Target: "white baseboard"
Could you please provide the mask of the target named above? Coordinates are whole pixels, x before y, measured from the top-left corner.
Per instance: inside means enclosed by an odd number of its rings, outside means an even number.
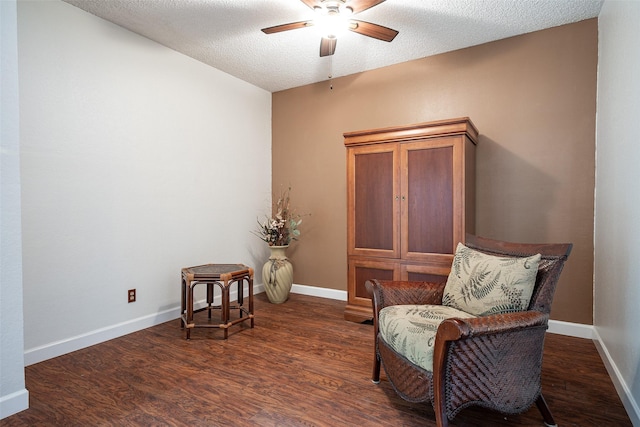
[[[592,325],[588,325],[554,320],[549,320],[549,327],[548,332],[551,333],[565,335],[574,337],[590,339],[594,339],[594,329]]]
[[[633,426],[640,426],[640,408],[634,398],[630,390],[612,358],[608,350],[604,344],[597,330],[594,327],[594,342],[607,371],[613,383],[617,393],[620,398]]]
[[[0,420],[22,411],[28,409],[29,405],[29,393],[27,389],[23,389],[2,397],[0,397]]]
[[[89,332],[63,340],[26,350],[24,355],[25,359],[25,367],[84,348],[169,321],[178,319],[180,315],[180,307],[176,307]],[[549,325],[549,332],[584,338],[593,338],[593,326],[550,320]],[[340,290],[293,284],[291,292],[294,293],[343,301],[347,301],[347,292]],[[264,292],[263,284],[256,284],[254,288],[254,295]],[[230,297],[232,301],[237,297],[236,292],[232,290]],[[199,300],[194,306],[201,307],[204,302]],[[214,303],[220,305],[220,298],[218,294]]]
[[[24,354],[25,366],[27,366],[56,357],[97,344],[169,321],[178,319],[181,314],[181,310],[179,306],[117,324],[89,332],[63,340],[51,343],[38,347],[26,350]],[[262,285],[256,285],[254,288],[254,295],[265,291]],[[198,301],[193,304],[196,309],[204,306],[205,301]],[[229,297],[233,302],[237,297],[237,291],[232,290]],[[221,304],[221,297],[219,294],[214,297],[214,304],[218,305]],[[245,286],[245,295],[249,291]]]
[[[343,301],[347,301],[347,291],[343,291],[339,290],[303,285],[299,285],[293,284],[291,292],[294,293],[331,299]]]
[[[551,333],[564,335],[581,338],[594,339],[593,325],[588,325],[554,320],[550,320],[548,332]],[[348,296],[347,291],[316,287],[312,286],[299,285],[293,284],[291,292],[294,293],[315,296],[343,301],[347,301]]]
[[[166,310],[96,330],[62,340],[26,350],[24,354],[25,366],[27,366],[75,351],[131,333],[169,321],[177,319],[180,315],[180,307],[170,309]]]

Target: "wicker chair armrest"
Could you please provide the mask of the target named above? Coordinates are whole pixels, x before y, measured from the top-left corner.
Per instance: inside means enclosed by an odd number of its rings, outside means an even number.
[[[438,330],[436,338],[436,342],[440,340],[451,341],[475,336],[500,333],[531,327],[546,326],[548,322],[549,315],[535,311],[525,311],[521,312],[494,315],[472,318],[459,319],[461,318],[448,319],[442,322]]]
[[[374,306],[374,313],[387,306],[415,304],[441,304],[442,300],[445,283],[434,283],[418,281],[384,281],[374,279],[365,283],[366,288],[372,297]]]

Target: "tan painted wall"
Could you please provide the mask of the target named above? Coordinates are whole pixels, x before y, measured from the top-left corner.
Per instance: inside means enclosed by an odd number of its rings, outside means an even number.
[[[485,237],[522,242],[573,242],[574,249],[561,279],[552,311],[553,319],[592,324],[593,247],[597,52],[597,19],[584,21],[332,80],[333,89],[325,82],[273,93],[273,189],[291,185],[293,204],[301,211],[313,214],[303,220],[301,240],[290,247],[289,254],[295,267],[294,283],[346,290],[346,153],[342,136],[343,132],[469,116],[482,134],[477,149],[477,190],[476,233]]]

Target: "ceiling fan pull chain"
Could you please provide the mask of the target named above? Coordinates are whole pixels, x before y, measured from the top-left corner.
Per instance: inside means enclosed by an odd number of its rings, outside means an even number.
[[[330,90],[334,89],[333,88],[332,81],[333,75],[333,56],[329,56],[329,71],[328,76],[330,84]]]

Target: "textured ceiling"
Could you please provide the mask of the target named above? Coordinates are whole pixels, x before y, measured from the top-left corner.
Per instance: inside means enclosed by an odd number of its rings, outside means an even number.
[[[315,13],[300,0],[63,0],[71,4],[225,72],[272,92],[326,80],[330,74],[338,77],[552,27],[596,17],[604,0],[388,0],[353,17],[399,30],[399,35],[390,43],[349,32],[339,37],[335,55],[321,58],[319,54],[320,37],[313,27],[266,35],[260,29],[281,24],[312,19]]]

